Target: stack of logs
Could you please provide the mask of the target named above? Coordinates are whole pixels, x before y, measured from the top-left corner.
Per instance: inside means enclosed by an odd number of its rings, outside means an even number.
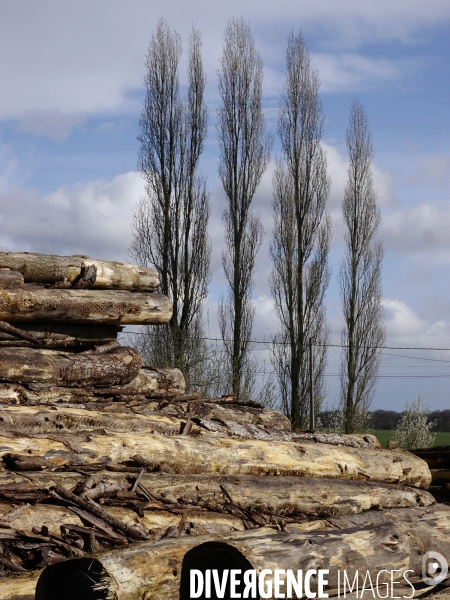
[[[373,435],[350,436],[293,431],[286,417],[255,402],[237,403],[233,396],[205,399],[194,393],[186,394],[183,376],[178,370],[143,366],[138,352],[116,341],[123,325],[168,323],[172,308],[167,298],[155,292],[160,282],[154,269],[91,259],[84,256],[63,257],[0,251],[0,599],[23,600],[56,598],[184,598],[180,592],[186,555],[204,543],[231,545],[257,570],[268,568],[293,569],[330,568],[328,595],[337,595],[337,565],[348,572],[411,569],[409,580],[421,576],[421,557],[429,549],[450,555],[450,508],[437,504],[427,489],[432,479],[425,461],[403,450],[383,450]]]

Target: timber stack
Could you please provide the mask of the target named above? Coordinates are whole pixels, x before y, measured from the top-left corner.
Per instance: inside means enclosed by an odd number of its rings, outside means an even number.
[[[154,269],[75,256],[67,257],[0,251],[0,599],[105,598],[189,598],[188,568],[217,568],[292,569],[331,568],[327,590],[330,596],[338,595],[337,564],[351,575],[358,570],[376,575],[379,569],[409,571],[420,581],[422,555],[430,550],[450,555],[450,508],[438,504],[427,490],[432,478],[426,461],[405,451],[382,449],[374,436],[292,431],[288,418],[255,402],[237,403],[235,397],[200,398],[198,393],[187,393],[181,371],[145,365],[134,348],[119,344],[118,337],[124,325],[160,325],[170,321],[172,309],[169,299],[156,292],[160,282]]]

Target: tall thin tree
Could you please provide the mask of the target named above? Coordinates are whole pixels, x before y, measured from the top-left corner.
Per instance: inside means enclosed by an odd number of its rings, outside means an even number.
[[[182,52],[181,39],[177,32],[172,31],[164,19],[160,19],[151,39],[147,56],[145,81],[146,95],[140,122],[140,148],[138,164],[146,184],[146,196],[140,200],[135,210],[133,223],[134,237],[129,253],[142,265],[151,264],[158,269],[161,279],[161,291],[173,301],[173,317],[168,325],[154,329],[143,337],[141,345],[149,360],[160,366],[172,366],[180,368],[186,377],[188,388],[195,385],[195,375],[203,356],[202,304],[207,294],[207,288],[210,278],[210,262],[211,244],[207,229],[210,211],[209,195],[205,179],[199,172],[199,162],[207,132],[208,113],[204,101],[206,78],[201,56],[201,38],[199,32],[193,29],[189,41],[188,72],[188,88],[186,97],[182,97],[179,87],[179,64]]]
[[[331,236],[331,221],[325,210],[330,188],[326,155],[321,143],[324,117],[318,94],[320,85],[318,73],[311,65],[309,53],[301,31],[295,35],[293,30],[288,38],[286,57],[286,76],[279,107],[278,129],[282,150],[282,159],[277,161],[273,179],[274,230],[270,250],[273,263],[270,283],[280,327],[274,339],[273,362],[279,381],[284,409],[295,428],[305,428],[309,422],[309,400],[310,378],[309,347],[310,339],[313,347],[314,364],[313,383],[315,402],[315,413],[319,411],[325,395],[324,373],[329,336],[324,303],[324,296],[330,277],[328,255]]]
[[[381,358],[381,347],[385,339],[384,314],[382,304],[381,271],[383,253],[382,244],[374,239],[380,222],[380,212],[377,206],[371,171],[371,163],[374,152],[366,114],[361,104],[355,99],[352,103],[346,139],[349,158],[348,177],[342,204],[343,217],[345,228],[346,256],[341,264],[339,277],[344,319],[344,324],[341,335],[343,350],[341,365],[341,401],[345,416],[345,431],[352,434],[363,423],[375,391],[376,376]]]
[[[242,20],[233,18],[227,24],[218,74],[221,103],[217,112],[218,122],[217,127],[220,151],[219,172],[228,203],[222,219],[225,230],[225,250],[222,255],[223,268],[229,287],[228,298],[219,304],[219,323],[228,361],[232,390],[239,397],[248,393],[249,383],[252,378],[250,370],[250,343],[254,314],[251,298],[256,256],[262,242],[263,228],[259,216],[249,209],[262,176],[268,165],[272,140],[271,136],[265,133],[265,120],[261,104],[262,92],[263,62],[254,44],[249,25]]]

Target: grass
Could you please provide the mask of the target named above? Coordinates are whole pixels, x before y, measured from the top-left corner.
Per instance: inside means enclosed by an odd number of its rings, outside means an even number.
[[[393,430],[376,430],[374,433],[383,447],[386,447],[393,434]],[[435,441],[433,445],[436,446],[446,445],[450,445],[450,432],[437,432]]]

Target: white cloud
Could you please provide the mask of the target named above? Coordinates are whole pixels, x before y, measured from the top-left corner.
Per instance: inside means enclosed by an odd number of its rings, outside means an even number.
[[[426,324],[405,302],[397,299],[385,298],[383,304],[385,311],[386,323],[389,339],[401,340],[412,336],[416,336],[424,332]]]
[[[48,194],[42,196],[35,191],[14,188],[0,195],[0,246],[5,250],[28,251],[62,254],[86,254],[99,258],[122,260],[130,260],[127,256],[127,249],[132,239],[131,226],[133,207],[144,191],[143,182],[138,172],[131,172],[117,176],[109,182],[93,181],[72,186],[63,186]]]
[[[0,144],[0,192],[5,191],[10,187],[12,182],[17,178],[19,171],[19,163],[17,159],[13,154],[10,147],[5,144]]]
[[[111,0],[106,4],[81,0],[75,3],[56,3],[51,0],[43,0],[38,3],[28,3],[25,11],[21,3],[3,3],[0,27],[0,54],[4,58],[0,65],[0,79],[5,82],[0,99],[0,118],[15,118],[29,109],[58,110],[66,114],[135,110],[140,103],[136,94],[141,94],[144,69],[144,60],[150,35],[160,14],[167,17],[173,27],[178,28],[185,41],[192,24],[202,30],[204,38],[204,53],[210,82],[215,81],[215,73],[225,22],[233,15],[241,15],[250,21],[263,55],[268,65],[284,64],[284,39],[293,25],[315,35],[320,21],[321,45],[332,45],[336,56],[318,54],[323,67],[322,77],[329,87],[347,88],[350,83],[371,78],[390,79],[399,72],[399,65],[392,60],[381,61],[346,53],[344,49],[381,40],[400,40],[408,43],[428,26],[442,26],[450,19],[450,4],[441,0],[430,0],[426,3],[418,0],[381,0],[375,3],[356,0],[314,0],[293,4],[291,0],[281,0],[277,3],[261,0],[255,12],[255,4],[249,0],[231,0],[226,3],[216,3],[213,12],[207,0],[194,0],[188,3],[177,0],[131,0],[127,3]]]
[[[420,315],[409,306],[407,302],[399,299],[385,298],[383,304],[385,310],[387,339],[387,345],[396,346],[404,346],[414,348],[420,347],[435,348],[450,347],[450,319],[440,318],[444,315],[438,315],[432,310],[427,310],[425,314]],[[438,299],[433,299],[435,303],[440,301],[442,305],[442,300]],[[449,311],[447,307],[446,313],[448,318]],[[439,355],[438,358],[447,358]]]
[[[401,253],[415,254],[420,253],[432,253],[432,260],[450,263],[450,238],[449,234],[450,226],[450,205],[440,207],[427,203],[423,203],[419,205],[396,210],[383,216],[380,231],[381,237],[386,248]]]
[[[80,128],[85,121],[85,116],[78,114],[64,114],[57,110],[46,110],[32,109],[24,112],[20,119],[18,129],[23,132],[30,133],[34,135],[48,137],[55,141],[61,142],[67,138],[74,128]]]
[[[332,93],[374,88],[380,85],[380,82],[404,79],[412,67],[403,61],[397,61],[381,58],[369,58],[356,54],[343,54],[313,53],[312,60],[319,72],[321,81],[321,92],[326,93]]]
[[[416,265],[416,266],[409,270],[406,274],[405,279],[406,283],[415,283],[421,285],[429,283],[435,281],[435,277],[426,269],[420,265]]]
[[[450,154],[435,154],[433,155],[420,157],[415,166],[414,172],[410,175],[409,180],[414,184],[427,185],[432,184],[433,186],[437,186],[450,193]]]

